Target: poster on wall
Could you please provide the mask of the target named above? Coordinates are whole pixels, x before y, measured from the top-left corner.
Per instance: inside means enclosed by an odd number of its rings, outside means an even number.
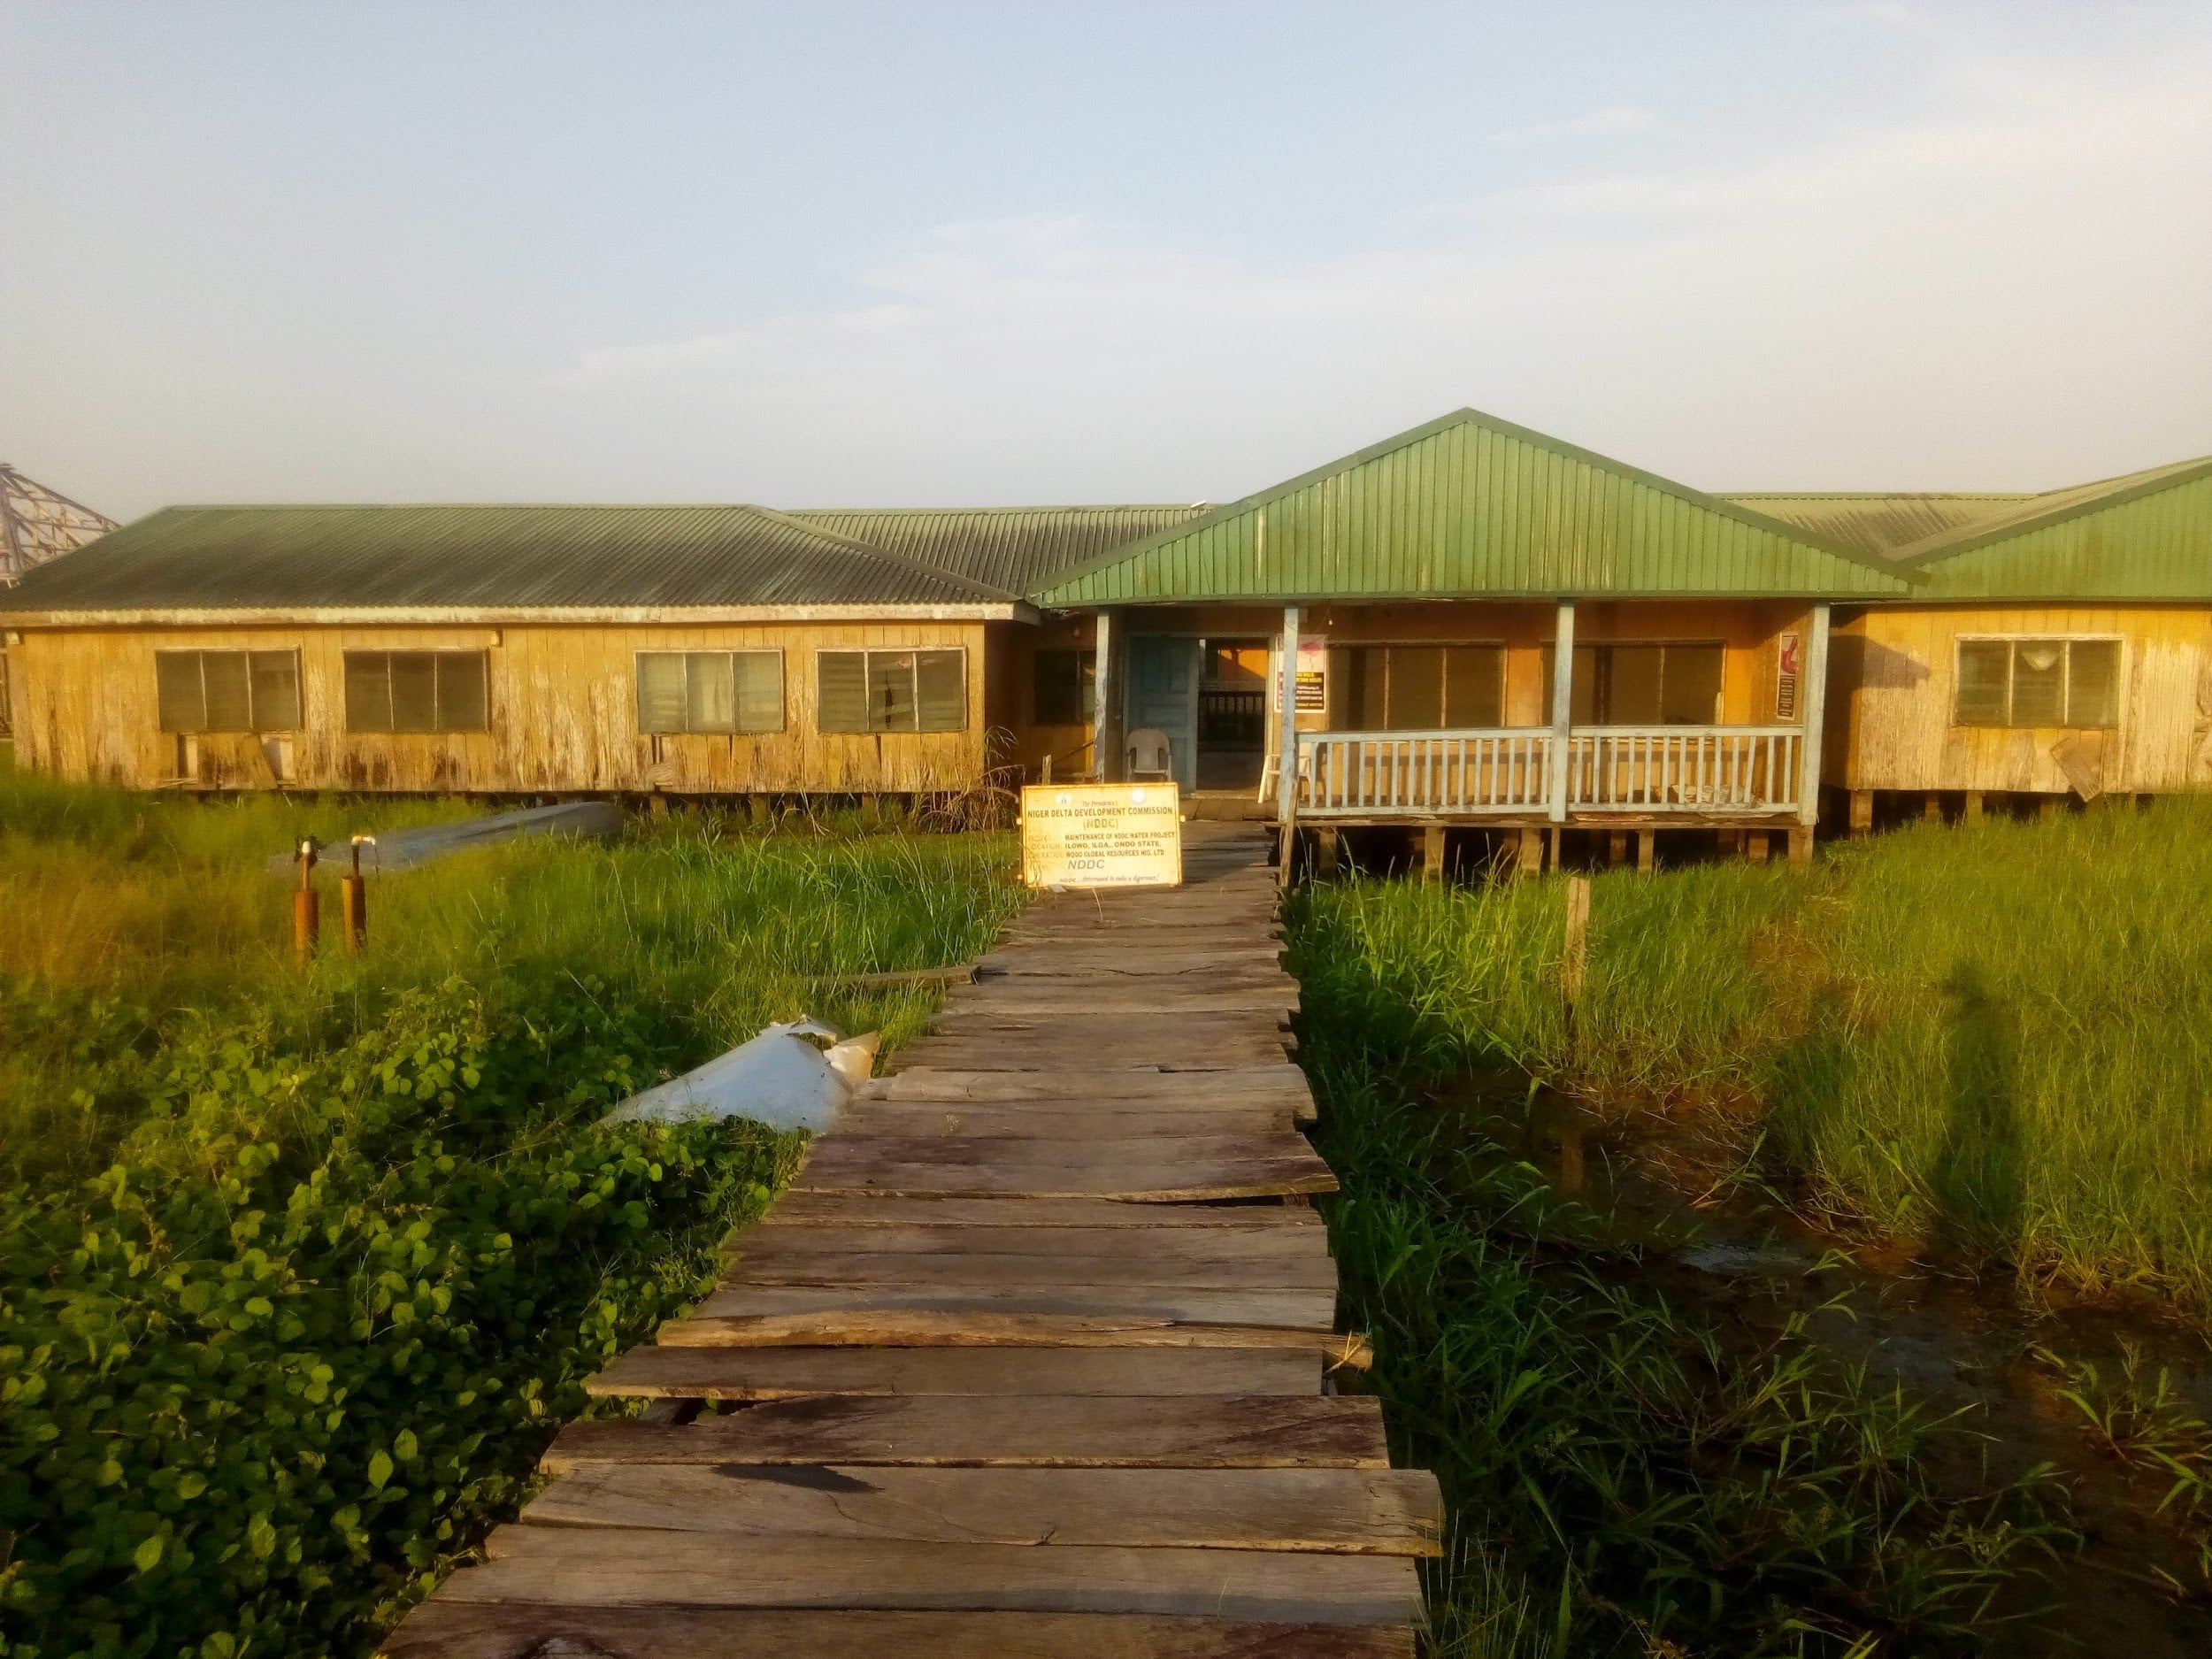
[[[1179,789],[1171,784],[1029,785],[1022,790],[1021,837],[1023,880],[1032,887],[1049,889],[1171,886],[1180,885],[1181,816]]]
[[[1799,633],[1788,632],[1778,635],[1778,673],[1775,704],[1775,718],[1779,723],[1798,719],[1798,688],[1802,663],[1802,640]]]
[[[1298,713],[1323,713],[1326,708],[1326,683],[1328,648],[1325,641],[1301,641],[1297,654],[1294,708]],[[1271,708],[1279,713],[1282,705],[1279,648],[1275,654],[1277,664]]]

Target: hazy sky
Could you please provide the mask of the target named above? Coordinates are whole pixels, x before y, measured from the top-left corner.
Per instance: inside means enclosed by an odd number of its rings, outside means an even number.
[[[371,499],[753,500],[783,505],[1228,499],[1467,403],[1706,488],[2044,488],[2212,451],[2212,4],[1920,5],[650,4],[0,4],[0,458],[120,517],[173,501]]]

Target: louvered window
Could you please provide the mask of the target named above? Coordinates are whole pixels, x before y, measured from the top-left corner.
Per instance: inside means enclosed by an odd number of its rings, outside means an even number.
[[[302,726],[298,652],[288,650],[157,650],[155,654],[158,719],[161,731],[174,733],[268,733],[297,731]]]
[[[1340,729],[1363,731],[1481,729],[1502,725],[1505,653],[1502,645],[1346,645],[1332,649],[1330,678],[1335,711],[1331,723]]]
[[[481,650],[431,650],[424,651],[349,651],[343,656],[347,729],[356,733],[478,732],[488,729],[488,657]]]
[[[747,651],[641,651],[635,654],[639,731],[645,733],[712,733],[777,732],[783,727],[782,654],[774,650]]]
[[[2119,641],[2112,639],[1978,638],[1959,641],[1954,723],[1965,726],[2097,729],[2118,725]]]
[[[825,650],[818,653],[818,727],[824,733],[941,732],[962,730],[966,725],[965,652],[960,649],[939,650]]]

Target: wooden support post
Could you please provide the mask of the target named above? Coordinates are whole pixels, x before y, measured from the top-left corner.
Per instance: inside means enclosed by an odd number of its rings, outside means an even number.
[[[1298,751],[1296,721],[1296,668],[1299,646],[1300,611],[1294,603],[1284,608],[1280,650],[1280,671],[1278,693],[1280,703],[1278,748],[1279,819],[1281,847],[1279,881],[1286,888],[1292,882],[1296,834],[1296,801],[1298,783]]]
[[[1587,877],[1572,876],[1565,882],[1565,914],[1561,977],[1563,995],[1571,1007],[1579,1001],[1586,972],[1587,938],[1592,883]]]
[[[1984,816],[1984,795],[1978,791],[1968,791],[1963,797],[1963,819],[1968,826],[1979,825]]]
[[[1941,797],[1936,791],[1926,792],[1924,800],[1924,818],[1928,821],[1940,823],[1943,818]]]
[[[1112,717],[1113,699],[1120,690],[1111,673],[1112,628],[1110,611],[1102,607],[1094,617],[1094,644],[1093,733],[1093,779],[1099,784],[1113,780],[1110,760],[1116,743],[1118,722]]]
[[[1607,839],[1607,864],[1609,867],[1617,867],[1625,861],[1627,851],[1628,832],[1617,830],[1609,832]]]
[[[1769,855],[1769,834],[1764,829],[1747,831],[1746,837],[1746,855],[1749,862],[1757,864],[1765,864]]]
[[[1789,862],[1794,865],[1806,865],[1812,862],[1815,842],[1815,831],[1813,827],[1801,825],[1791,828],[1787,833],[1787,855]]]
[[[1546,853],[1547,867],[1555,873],[1563,869],[1563,831],[1555,828],[1545,832],[1547,845]]]
[[[1422,874],[1425,880],[1434,881],[1442,879],[1446,863],[1446,830],[1440,823],[1424,826],[1422,836]]]
[[[1824,705],[1831,626],[1831,606],[1823,601],[1811,606],[1809,635],[1800,696],[1801,728],[1799,823],[1809,831],[1818,823],[1824,726]]]
[[[1854,789],[1849,792],[1849,833],[1855,840],[1866,839],[1871,833],[1874,811],[1874,792],[1870,789]]]
[[[319,844],[313,837],[305,837],[296,845],[296,856],[299,872],[299,886],[295,896],[295,943],[296,957],[303,964],[313,957],[319,937],[319,896],[311,887],[311,870],[319,856]]]
[[[1540,874],[1543,868],[1544,833],[1540,828],[1524,827],[1518,831],[1517,850],[1515,864],[1516,876],[1530,877]]]
[[[1655,830],[1643,829],[1636,832],[1637,846],[1637,868],[1640,873],[1652,873],[1655,866]]]
[[[1333,877],[1338,873],[1340,856],[1340,832],[1333,825],[1323,825],[1316,830],[1316,855],[1315,863],[1317,872],[1325,877]]]
[[[649,814],[656,820],[664,820],[667,818],[669,810],[667,797],[657,790],[649,796]]]
[[[1556,606],[1551,719],[1552,730],[1548,815],[1555,826],[1566,821],[1571,732],[1572,684],[1575,628],[1575,608],[1572,600],[1561,599]]]
[[[2063,809],[2063,798],[2056,795],[2046,795],[2039,799],[2038,804],[2038,816],[2044,819],[2056,818]]]

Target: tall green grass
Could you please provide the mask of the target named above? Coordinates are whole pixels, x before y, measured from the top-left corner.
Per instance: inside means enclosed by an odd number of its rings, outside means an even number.
[[[370,947],[357,957],[339,948],[334,893],[322,955],[304,967],[291,956],[289,885],[261,866],[303,830],[326,836],[450,814],[451,806],[153,800],[0,775],[0,1648],[12,1659],[355,1655],[518,1498],[549,1433],[584,1405],[580,1380],[708,1283],[722,1233],[764,1205],[798,1146],[750,1125],[599,1125],[614,1101],[781,1018],[810,1011],[898,1038],[923,1016],[920,997],[840,990],[822,976],[952,962],[982,949],[1019,900],[1004,837],[756,833],[725,816],[681,817],[604,847],[534,841],[371,880]]]
[[[2177,797],[2140,811],[2123,804],[2049,820],[1916,828],[1827,851],[1811,872],[1738,864],[1594,878],[1586,986],[1571,1017],[1559,990],[1564,900],[1556,881],[1456,890],[1369,881],[1314,889],[1311,913],[1339,949],[1417,1017],[1409,1038],[1435,1057],[1500,1056],[1609,1114],[1664,1114],[1678,1126],[1709,1133],[1717,1160],[1759,1149],[1770,1174],[1833,1223],[1918,1247],[2003,1263],[2092,1288],[2126,1283],[2156,1286],[2204,1311],[2212,1302],[2212,936],[2201,921],[2212,881],[2212,801]]]

